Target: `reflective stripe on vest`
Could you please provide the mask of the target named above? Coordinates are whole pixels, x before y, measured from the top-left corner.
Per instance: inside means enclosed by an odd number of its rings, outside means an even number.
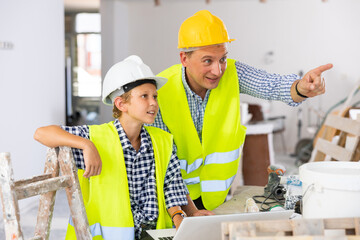
[[[101,235],[92,235],[98,239],[120,239],[134,239],[134,222],[131,210],[127,176],[123,152],[118,133],[112,121],[111,122],[106,124],[89,126],[90,139],[96,147],[102,160],[102,171],[100,175],[92,177],[89,179],[82,177],[84,170],[78,170],[79,180],[86,210],[89,223],[93,228],[92,234],[104,233]],[[168,164],[171,157],[173,145],[173,138],[170,134],[160,129],[152,127],[145,127],[151,138],[154,152],[157,195],[159,213],[157,221],[157,229],[172,227],[172,222],[166,208],[164,193],[164,180]],[[69,224],[66,239],[76,239],[74,228]],[[126,235],[119,235],[120,232]]]
[[[201,158],[197,159],[191,164],[189,166],[186,160],[179,160],[180,166],[181,169],[183,170],[188,174],[200,168],[203,162],[203,159]]]
[[[90,230],[93,237],[98,236],[102,236],[103,239],[110,240],[119,240],[121,236],[121,239],[133,239],[135,238],[134,233],[134,227],[109,227],[101,226],[99,222],[94,224],[90,225]],[[73,227],[74,226],[71,216],[68,223]]]
[[[204,165],[211,164],[221,164],[228,163],[234,161],[235,161],[239,158],[240,154],[240,150],[241,148],[228,152],[224,152],[224,153],[219,152],[213,153],[207,156],[205,160]],[[181,169],[185,171],[188,174],[200,168],[203,163],[203,161],[201,158],[196,160],[190,165],[188,165],[186,160],[179,160]]]
[[[218,152],[213,153],[208,155],[205,160],[205,164],[203,165],[214,164],[222,164],[229,163],[235,161],[239,158],[240,154],[240,148],[234,150],[233,151],[220,153]]]
[[[187,185],[191,185],[200,183],[200,177],[193,177],[195,178],[190,178],[184,179],[185,184]]]
[[[225,180],[217,180],[201,181],[201,188],[202,192],[215,192],[224,191],[230,187],[236,175],[235,175],[230,178]]]
[[[239,82],[234,60],[228,58],[227,63],[227,68],[219,83],[217,88],[211,90],[205,111],[203,123],[202,136],[202,143],[199,138],[191,116],[184,87],[182,81],[182,68],[181,64],[172,66],[158,75],[169,79],[168,81],[159,91],[158,100],[163,120],[169,130],[174,136],[174,140],[177,147],[177,151],[184,181],[188,186],[191,198],[195,199],[201,196],[205,207],[210,210],[215,208],[224,202],[233,178],[238,170],[241,147],[244,141],[245,137],[246,128],[240,124],[240,103]],[[212,182],[215,187],[208,187]]]

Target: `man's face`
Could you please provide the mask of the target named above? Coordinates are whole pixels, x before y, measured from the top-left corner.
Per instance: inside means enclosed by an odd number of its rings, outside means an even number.
[[[183,52],[180,53],[181,61],[184,67],[186,67],[186,74],[188,83],[191,89],[200,96],[205,96],[206,91],[217,87],[222,76],[226,68],[227,49],[226,44],[219,44],[205,47],[195,51],[190,55]]]

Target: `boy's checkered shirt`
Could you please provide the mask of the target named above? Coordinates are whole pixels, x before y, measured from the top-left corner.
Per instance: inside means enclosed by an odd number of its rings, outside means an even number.
[[[134,219],[135,231],[136,238],[139,238],[141,233],[141,227],[140,225],[144,223],[156,227],[156,222],[158,215],[158,205],[156,195],[156,190],[155,167],[154,154],[150,137],[144,127],[141,130],[140,136],[141,138],[141,144],[138,152],[133,148],[119,121],[115,119],[114,124],[118,132],[121,144],[123,149],[128,181],[131,206]],[[180,166],[174,149],[166,173],[164,184],[165,203],[167,208],[178,206],[187,205],[187,200],[186,195],[188,192],[181,176]],[[89,127],[86,125],[72,127],[62,126],[63,129],[72,134],[88,139],[90,139],[89,132]],[[73,148],[73,153],[77,168],[84,169],[85,165],[82,150]]]

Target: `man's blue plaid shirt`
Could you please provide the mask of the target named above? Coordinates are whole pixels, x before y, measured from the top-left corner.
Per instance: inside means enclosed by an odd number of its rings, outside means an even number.
[[[288,75],[270,74],[263,70],[260,70],[240,62],[236,60],[235,64],[239,82],[239,92],[243,94],[247,94],[258,98],[281,101],[291,106],[297,106],[300,104],[293,101],[290,92],[291,87],[294,81],[301,78],[295,74]],[[199,137],[201,141],[204,114],[211,90],[208,90],[204,99],[204,100],[192,91],[186,82],[185,73],[185,69],[183,66],[182,71],[182,80],[185,90],[192,118]],[[169,130],[163,121],[160,109],[152,126],[157,127],[169,132]]]

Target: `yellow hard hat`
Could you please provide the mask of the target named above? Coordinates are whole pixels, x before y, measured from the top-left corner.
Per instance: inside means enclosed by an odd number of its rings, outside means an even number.
[[[216,16],[212,14],[207,10],[201,10],[196,13],[192,16],[185,20],[182,24],[179,30],[178,37],[178,48],[185,48],[206,46],[234,41],[236,39],[230,39],[225,25],[221,19]]]

